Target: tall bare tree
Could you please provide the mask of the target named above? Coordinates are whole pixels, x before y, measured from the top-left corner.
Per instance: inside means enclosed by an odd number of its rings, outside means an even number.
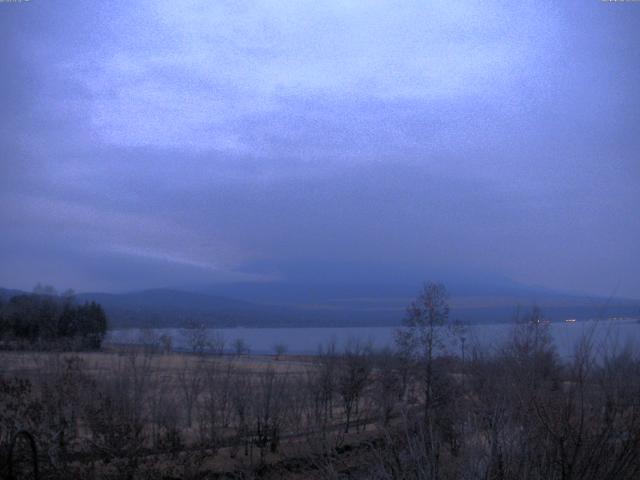
[[[408,306],[403,328],[396,331],[396,344],[399,350],[416,361],[421,370],[421,381],[423,389],[425,418],[429,415],[434,401],[434,359],[437,353],[445,347],[445,338],[448,332],[445,328],[449,321],[449,295],[443,284],[430,282],[425,284],[415,300]]]

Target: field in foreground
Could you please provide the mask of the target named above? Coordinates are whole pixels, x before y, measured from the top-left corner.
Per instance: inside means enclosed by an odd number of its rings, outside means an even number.
[[[0,352],[2,424],[12,426],[1,433],[5,454],[11,430],[24,429],[34,436],[38,445],[40,469],[65,478],[91,476],[109,478],[195,478],[215,476],[289,478],[325,478],[322,464],[313,459],[315,449],[338,451],[347,461],[352,443],[359,444],[368,439],[375,421],[374,411],[358,399],[350,398],[348,426],[344,406],[335,395],[332,377],[339,358],[334,353],[325,357],[267,356],[212,356],[123,350],[119,352],[52,353],[46,352]],[[29,469],[31,463],[27,456],[14,464],[16,469]],[[358,356],[365,359],[363,350]]]
[[[27,436],[35,438],[40,478],[203,479],[207,478],[374,479],[635,479],[640,472],[640,364],[637,350],[601,352],[585,337],[570,360],[559,360],[544,324],[520,325],[499,350],[468,352],[465,359],[430,355],[428,335],[420,337],[422,349],[377,352],[355,342],[339,353],[329,345],[316,356],[212,356],[139,350],[85,353],[0,352],[0,450],[3,476],[11,470],[25,474],[33,467]]]

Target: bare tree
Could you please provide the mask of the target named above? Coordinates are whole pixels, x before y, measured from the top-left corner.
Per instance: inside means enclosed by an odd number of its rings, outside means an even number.
[[[231,397],[231,390],[233,378],[236,373],[231,362],[226,362],[221,368],[217,361],[208,364],[205,370],[204,387],[203,393],[204,399],[202,403],[201,415],[201,435],[203,440],[206,440],[209,445],[215,447],[222,441],[222,433],[229,425],[232,412]]]
[[[167,334],[163,334],[159,336],[159,341],[161,352],[161,353],[166,354],[171,353],[173,349],[173,341],[171,336]]]
[[[386,427],[388,425],[398,401],[402,398],[399,394],[402,388],[402,378],[399,367],[400,363],[398,357],[388,348],[377,353],[374,358],[375,365],[375,369],[373,373],[373,400],[378,409],[382,425]]]
[[[156,352],[160,350],[160,338],[156,331],[150,328],[142,328],[139,333],[138,338],[138,343],[142,346],[145,351],[152,353]]]
[[[210,343],[209,341],[211,351],[214,355],[218,356],[222,356],[224,353],[226,342],[223,334],[217,330],[213,330],[210,334]]]
[[[186,345],[190,352],[199,355],[203,355],[211,346],[211,341],[208,330],[204,324],[191,321],[188,321],[182,332]]]
[[[250,444],[249,439],[250,435],[249,428],[252,384],[251,386],[250,372],[244,369],[236,369],[235,374],[231,383],[231,402],[234,412],[235,434],[234,448],[232,449],[231,456],[235,457],[237,453],[237,449],[242,443],[244,446],[244,452],[245,456],[249,455],[249,450]]]
[[[244,339],[240,338],[237,338],[234,342],[233,346],[235,354],[239,356],[245,355],[249,353],[249,348],[247,344]]]
[[[359,341],[350,341],[347,345],[338,370],[338,393],[342,399],[345,416],[345,433],[349,432],[350,425],[353,413],[358,413],[360,400],[365,388],[369,381],[372,367],[371,360],[371,345],[362,346]]]
[[[86,405],[85,416],[88,429],[91,434],[90,442],[94,450],[98,452],[102,458],[113,461],[119,473],[120,478],[133,478],[140,465],[142,454],[148,442],[145,426],[148,422],[146,403],[151,375],[149,355],[142,356],[132,353],[119,360],[113,373],[106,375],[96,382]]]
[[[404,354],[415,359],[422,372],[421,381],[423,387],[425,419],[429,417],[436,393],[434,389],[434,358],[445,346],[444,339],[448,332],[443,328],[448,325],[449,317],[448,293],[444,285],[430,282],[424,285],[416,300],[411,303],[407,310],[404,326],[396,332],[396,343],[400,351]]]
[[[185,358],[183,364],[177,374],[177,379],[184,403],[186,414],[186,419],[187,427],[191,429],[193,417],[194,408],[203,389],[204,377],[204,359],[198,356],[192,363],[189,358]]]
[[[279,360],[282,356],[286,354],[287,350],[287,346],[286,345],[282,343],[277,343],[279,344],[274,345],[273,349],[276,356],[276,359]]]
[[[285,418],[285,407],[287,403],[287,390],[286,375],[278,374],[270,368],[261,374],[254,388],[251,406],[253,429],[256,444],[260,451],[260,459],[264,460],[264,454],[267,447],[273,452],[277,452]]]
[[[337,389],[337,364],[338,358],[335,340],[331,340],[326,346],[320,346],[318,352],[318,363],[317,368],[312,375],[311,383],[315,390],[316,394],[316,419],[324,428],[329,420],[333,415],[333,399]]]

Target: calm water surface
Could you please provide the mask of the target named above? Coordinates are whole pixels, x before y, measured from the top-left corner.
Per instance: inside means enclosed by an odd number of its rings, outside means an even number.
[[[334,342],[340,350],[350,341],[370,342],[377,348],[393,345],[396,327],[329,327],[325,328],[224,328],[207,330],[210,336],[220,335],[224,338],[227,350],[231,351],[233,342],[242,338],[252,353],[260,354],[273,353],[275,345],[284,343],[289,353],[302,354],[312,354],[317,352],[319,346]],[[624,320],[588,321],[572,323],[553,323],[548,327],[560,355],[564,357],[570,357],[575,346],[585,334],[591,334],[595,348],[602,351],[606,348],[620,349],[629,346],[640,347],[640,323],[636,320],[626,319]],[[498,348],[508,337],[514,326],[510,324],[468,325],[465,337],[466,348],[477,345],[487,348]],[[109,343],[141,343],[150,338],[150,332],[137,329],[111,330],[105,341]],[[152,330],[151,336],[170,335],[175,349],[186,349],[188,344],[184,329],[168,328]],[[459,338],[453,337],[447,348],[453,353],[458,353],[462,350]]]

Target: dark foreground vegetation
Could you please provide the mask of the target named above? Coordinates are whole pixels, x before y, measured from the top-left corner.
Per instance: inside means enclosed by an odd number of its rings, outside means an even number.
[[[336,479],[452,479],[497,480],[502,479],[619,480],[640,478],[640,362],[637,350],[602,351],[587,334],[570,360],[559,360],[539,311],[535,309],[515,321],[510,339],[499,348],[486,352],[465,343],[465,330],[449,325],[446,290],[430,283],[410,307],[394,351],[378,351],[354,341],[339,353],[333,345],[325,345],[312,358],[207,355],[203,348],[180,356],[155,347],[114,353],[4,352],[0,361],[0,475],[31,474],[34,464],[28,437],[35,439],[40,478],[81,479],[257,478]]]
[[[5,303],[0,297],[0,349],[54,349],[73,350],[99,349],[107,331],[107,318],[101,306],[94,302],[87,302],[79,305],[75,303],[73,292],[69,291],[59,295],[50,287],[37,287],[32,294],[21,294],[10,297]]]

